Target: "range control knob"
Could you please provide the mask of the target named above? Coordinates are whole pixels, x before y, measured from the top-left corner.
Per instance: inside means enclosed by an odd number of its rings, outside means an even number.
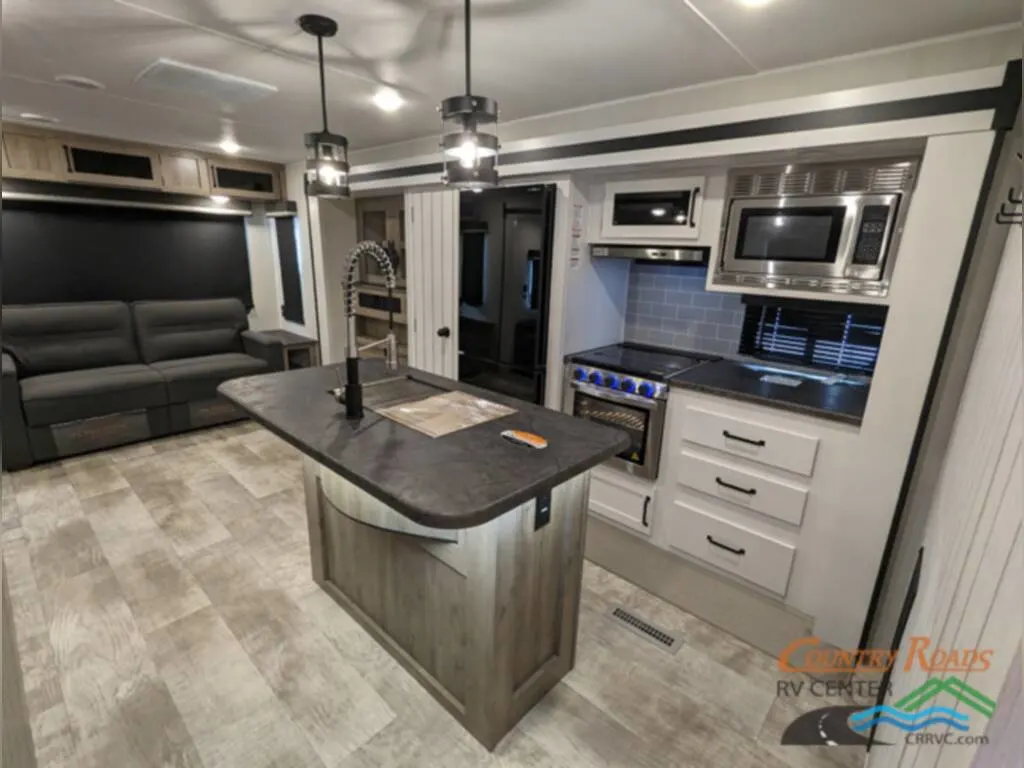
[[[639,394],[645,397],[650,398],[654,396],[655,392],[655,387],[652,383],[644,381],[640,384],[638,390]]]
[[[636,383],[633,379],[627,378],[622,380],[619,384],[619,390],[629,393],[634,393],[636,389]]]
[[[601,373],[597,371],[592,371],[589,376],[589,381],[594,384],[601,385],[603,377]]]
[[[603,382],[604,386],[615,389],[618,385],[618,381],[617,377],[613,374],[608,373],[604,375]]]
[[[576,368],[573,372],[573,378],[578,381],[582,381],[586,376],[586,371],[582,368]]]

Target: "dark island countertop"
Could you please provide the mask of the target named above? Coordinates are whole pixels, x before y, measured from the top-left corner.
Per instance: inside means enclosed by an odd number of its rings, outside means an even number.
[[[798,386],[761,381],[766,372],[751,369],[748,362],[724,359],[719,361],[705,363],[670,378],[670,386],[714,394],[859,426],[866,408],[869,386],[844,383],[831,384],[804,377]],[[755,364],[776,369],[781,376],[787,376],[786,367],[757,363]]]
[[[623,432],[482,389],[413,369],[386,370],[382,361],[365,360],[359,365],[363,384],[398,375],[412,375],[416,380],[447,390],[466,392],[517,409],[513,414],[434,439],[368,410],[362,420],[353,423],[345,419],[344,409],[329,392],[346,378],[342,364],[240,378],[223,383],[218,391],[246,412],[251,418],[310,457],[415,522],[435,528],[456,529],[481,525],[626,449],[629,440]],[[546,438],[549,446],[540,450],[511,443],[499,436],[506,429],[526,430]]]

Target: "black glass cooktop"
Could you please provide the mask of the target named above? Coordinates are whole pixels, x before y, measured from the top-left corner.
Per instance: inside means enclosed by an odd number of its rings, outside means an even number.
[[[670,378],[703,362],[722,359],[718,356],[692,352],[684,352],[653,346],[626,342],[622,344],[611,345],[570,355],[570,362],[633,375],[655,381],[666,381]]]

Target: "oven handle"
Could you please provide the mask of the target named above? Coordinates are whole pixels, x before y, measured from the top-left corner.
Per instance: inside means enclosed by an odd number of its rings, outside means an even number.
[[[589,396],[613,402],[617,402],[650,411],[654,411],[660,407],[661,401],[648,399],[643,397],[599,388],[586,383],[574,380],[570,382],[571,388]]]

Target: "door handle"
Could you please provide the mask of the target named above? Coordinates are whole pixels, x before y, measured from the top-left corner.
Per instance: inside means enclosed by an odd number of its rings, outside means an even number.
[[[725,438],[742,442],[759,447],[763,447],[766,445],[766,441],[762,439],[758,440],[755,440],[732,434],[727,430],[723,430],[722,434]]]
[[[649,505],[651,500],[651,496],[646,496],[644,502],[642,516],[642,525],[645,527],[649,527]]]
[[[452,335],[449,327],[440,327],[436,332],[438,337],[444,338],[448,338]]]
[[[700,187],[696,187],[692,189],[688,214],[688,225],[691,229],[696,227],[695,217],[696,211],[696,204],[697,198],[701,191]]]
[[[714,546],[728,551],[741,556],[746,554],[746,550],[743,548],[734,548],[716,541],[710,534],[706,536],[707,541]]]
[[[719,477],[715,477],[715,482],[720,486],[726,488],[751,496],[755,495],[758,491],[754,488],[748,489],[735,485],[723,480]]]

